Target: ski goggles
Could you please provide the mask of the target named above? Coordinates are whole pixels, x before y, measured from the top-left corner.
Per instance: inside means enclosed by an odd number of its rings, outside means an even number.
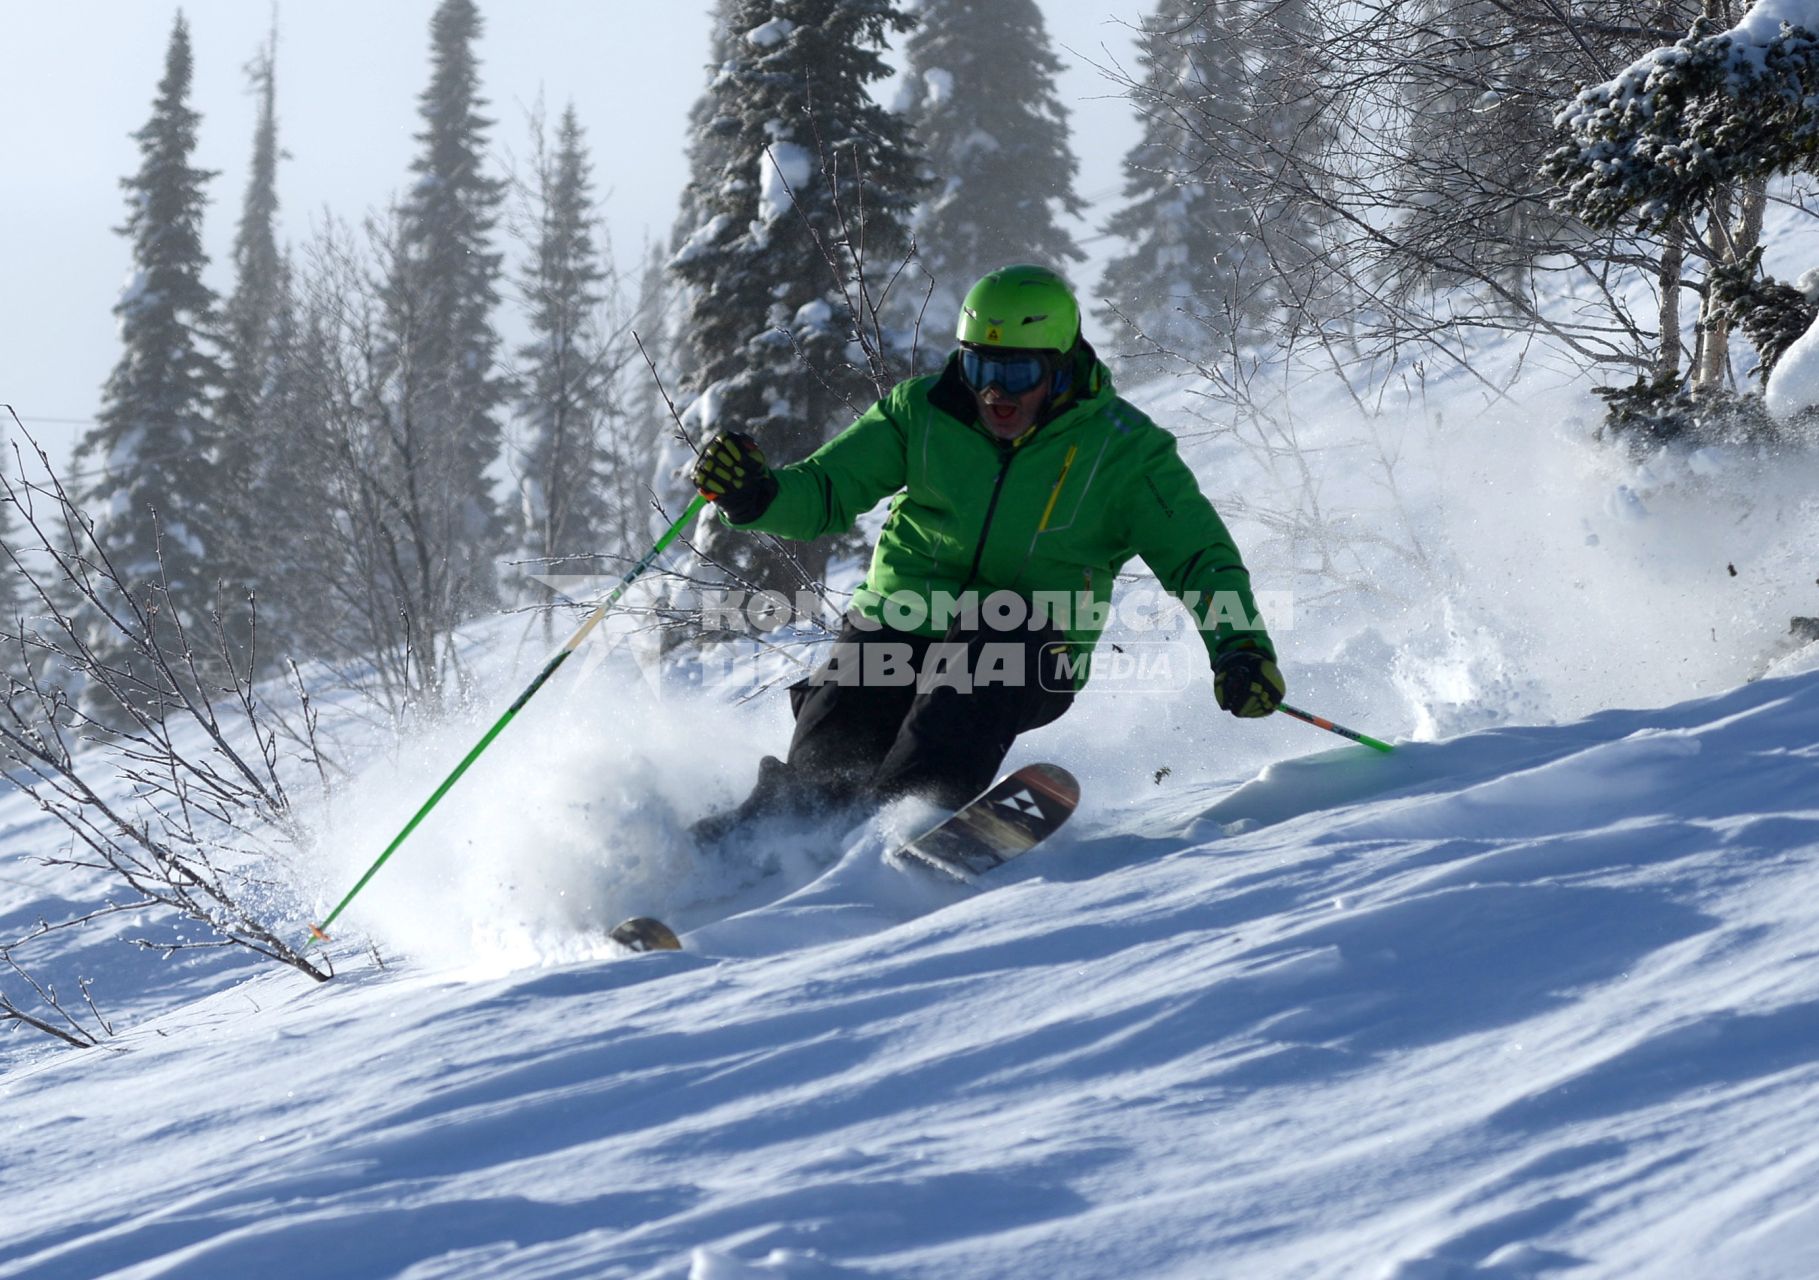
[[[978,393],[995,385],[1008,396],[1020,396],[1046,383],[1051,375],[1050,360],[1040,353],[1025,351],[1000,351],[984,352],[963,346],[960,353],[961,376],[967,386]]]

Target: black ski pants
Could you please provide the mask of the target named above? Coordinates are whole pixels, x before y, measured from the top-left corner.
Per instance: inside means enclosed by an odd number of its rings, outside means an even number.
[[[993,627],[988,618],[962,618],[941,638],[902,632],[849,616],[825,664],[790,690],[796,721],[787,761],[788,786],[819,804],[882,803],[915,793],[954,809],[990,785],[1017,735],[1055,721],[1071,707],[1075,689],[1068,657],[1075,650],[1047,618],[1030,618],[1008,628]]]

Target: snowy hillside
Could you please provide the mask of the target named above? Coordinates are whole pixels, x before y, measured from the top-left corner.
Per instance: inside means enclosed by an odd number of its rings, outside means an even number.
[[[1788,635],[1791,616],[1818,615],[1819,462],[1716,448],[1632,457],[1592,439],[1585,387],[1530,374],[1519,399],[1483,391],[1546,356],[1532,345],[1403,381],[1364,415],[1340,386],[1285,383],[1275,409],[1236,418],[1197,385],[1138,387],[1138,402],[1175,431],[1264,588],[1294,702],[1401,744],[1386,758],[1281,717],[1241,725],[1213,707],[1199,643],[1167,612],[1154,629],[1112,627],[1106,652],[1168,656],[1176,679],[1151,689],[1103,675],[1064,719],[1019,741],[1011,763],[1054,758],[1082,777],[1086,800],[1070,829],[976,895],[885,862],[882,851],[922,819],[899,810],[849,832],[760,831],[733,859],[702,859],[683,826],[738,794],[789,735],[783,698],[650,680],[628,649],[568,666],[368,888],[336,932],[337,979],[323,987],[235,952],[134,949],[168,923],[120,914],[18,952],[67,997],[81,976],[122,1034],[80,1054],[16,1033],[0,1043],[0,1277],[1059,1277],[1776,1277],[1819,1275],[1819,1183],[1811,1169],[1819,1070],[1819,811],[1807,802],[1819,737],[1819,656]],[[305,815],[315,836],[294,889],[319,912],[340,896],[535,669],[550,642],[510,615],[465,634],[480,695],[463,714],[393,742],[352,708],[326,703],[324,726],[354,778]],[[0,795],[0,938],[105,901],[107,883],[36,862],[60,836],[24,795]],[[627,957],[604,932],[632,914],[659,915],[684,932],[684,953]],[[271,911],[302,936],[294,899]]]
[[[172,686],[197,714],[164,743],[70,728],[74,767],[32,738],[77,698],[145,708],[146,671],[69,592],[26,593],[6,616],[56,611],[70,649],[16,636],[12,788],[0,788],[0,1280],[885,1280],[1529,1280],[1808,1280],[1819,1275],[1819,448],[1817,187],[1730,174],[1654,233],[1582,235],[1536,180],[1542,106],[1649,34],[1548,4],[1484,25],[1435,5],[1156,11],[1104,42],[1047,1],[993,39],[969,3],[908,5],[718,6],[709,65],[697,63],[673,256],[612,262],[603,203],[615,184],[663,185],[611,144],[667,115],[659,95],[548,131],[538,105],[524,162],[503,131],[530,80],[482,77],[480,7],[437,0],[427,89],[389,53],[358,76],[398,92],[360,128],[421,144],[384,216],[298,220],[275,212],[294,83],[274,26],[251,72],[260,115],[232,261],[202,253],[231,203],[196,141],[223,46],[178,14],[126,197],[129,274],[99,409],[63,406],[70,377],[4,393],[8,423],[85,427],[64,490],[9,489],[15,566],[53,566],[186,667]],[[825,631],[713,616],[712,584],[776,581],[745,535],[685,518],[646,558],[658,566],[558,672],[546,655],[614,579],[527,579],[535,570],[636,564],[709,430],[755,430],[778,463],[822,441],[913,292],[983,270],[939,252],[1065,260],[1123,395],[1165,427],[1244,554],[1294,705],[1398,744],[1380,755],[1283,714],[1244,722],[1219,711],[1194,624],[1138,561],[1119,574],[1089,689],[1008,759],[1059,762],[1082,780],[1078,815],[1044,846],[968,886],[888,856],[933,817],[911,802],[848,824],[756,823],[703,850],[689,826],[740,797],[791,733],[783,686],[824,657]],[[1027,508],[1026,581],[1049,577],[1039,535],[1075,539],[1130,457],[1112,437],[1041,490],[1001,466],[985,512]],[[209,723],[221,670],[199,651],[212,588],[258,607],[265,632],[224,620],[221,654],[315,655],[240,707],[306,701],[283,726]],[[1601,432],[1606,405],[1666,405],[1684,355],[1697,396],[1697,432]],[[1712,414],[1800,331],[1769,389],[1779,425],[1752,435]],[[1732,141],[1666,138],[1655,176],[1702,183]],[[683,950],[633,955],[609,930],[643,914],[674,925]],[[862,574],[853,539],[807,567],[836,605]],[[1016,338],[1067,347],[1073,326],[1046,288]],[[1098,98],[1053,95],[1043,16]],[[31,315],[108,314],[67,271]],[[1204,523],[1171,581],[1232,572]],[[114,838],[153,853],[152,883],[97,866]],[[159,878],[203,917],[221,907],[232,937],[154,907]],[[873,100],[895,33],[908,117]],[[914,215],[920,173],[942,177],[953,224]],[[1584,124],[1579,169],[1635,177]],[[1029,362],[1020,415],[1074,375]],[[96,246],[16,235],[47,260],[96,259]],[[940,346],[955,306],[932,293],[918,342]],[[420,827],[413,816],[457,763],[479,760]],[[94,193],[46,206],[93,235]],[[1108,587],[1099,548],[1073,562],[1090,594]],[[125,134],[101,93],[84,134]],[[1684,124],[1666,86],[1637,118]],[[1082,234],[1018,239],[1063,212]],[[1685,46],[1655,60],[1665,82],[1694,63]],[[999,576],[980,534],[969,583]],[[141,100],[151,66],[109,72]],[[1816,7],[1774,0],[1747,25]],[[449,705],[402,687],[434,676]],[[1152,339],[1210,365],[1169,365]]]
[[[80,1054],[17,1033],[0,1039],[0,1276],[1029,1277],[1766,1276],[1819,1275],[1819,1184],[1810,1167],[1819,1071],[1819,812],[1807,801],[1819,733],[1819,658],[1787,637],[1788,618],[1814,608],[1814,463],[1717,449],[1632,459],[1588,439],[1582,388],[1487,401],[1463,374],[1360,418],[1340,394],[1293,388],[1294,417],[1231,426],[1186,388],[1144,390],[1231,521],[1260,582],[1291,606],[1272,618],[1296,702],[1402,744],[1386,758],[1285,719],[1240,725],[1213,707],[1197,642],[1168,617],[1158,632],[1109,631],[1106,644],[1173,652],[1188,677],[1161,691],[1101,679],[1063,720],[1020,741],[1012,760],[1059,759],[1085,782],[1082,812],[1062,836],[975,895],[884,862],[881,851],[920,819],[897,811],[850,832],[768,831],[727,862],[696,856],[681,827],[748,786],[759,754],[788,740],[784,699],[648,684],[633,663],[584,661],[565,670],[364,893],[337,936],[338,978],[324,987],[232,952],[151,953],[125,945],[160,922],[117,915],[19,953],[67,995],[82,976],[122,1034]],[[332,704],[324,722],[357,776],[317,812],[303,897],[333,903],[534,669],[546,643],[508,616],[469,633],[476,706],[397,745]],[[36,863],[59,836],[25,796],[0,796],[0,926],[7,938],[106,898],[106,884]],[[684,953],[627,957],[603,933],[621,918],[648,912],[685,931]]]
[[[13,1067],[0,1084],[4,1276],[1033,1276],[1534,1276],[1805,1276],[1819,1268],[1819,1188],[1812,1151],[1819,1082],[1819,818],[1809,802],[1819,734],[1819,675],[1803,673],[1674,707],[1406,745],[1392,758],[1349,747],[1156,792],[1141,812],[1090,805],[1067,835],[976,896],[879,862],[880,829],[855,831],[840,860],[792,896],[691,932],[685,953],[590,959],[488,975],[412,963],[314,984],[268,971],[132,1029],[112,1052],[46,1053]]]

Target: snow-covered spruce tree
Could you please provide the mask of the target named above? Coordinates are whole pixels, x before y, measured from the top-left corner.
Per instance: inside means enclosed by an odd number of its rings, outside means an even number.
[[[665,264],[669,290],[675,295],[675,304],[665,312],[665,337],[671,359],[658,367],[661,375],[673,376],[682,385],[695,385],[698,371],[688,363],[694,358],[692,345],[678,341],[680,324],[688,309],[686,299],[694,291],[668,264],[712,216],[703,209],[706,196],[719,187],[720,179],[732,164],[733,131],[712,128],[723,108],[713,89],[734,45],[733,24],[743,0],[716,0],[710,22],[710,37],[704,90],[689,109],[687,132],[688,179],[679,197],[676,215],[670,231]],[[679,477],[666,486],[664,497],[687,499],[693,495]]]
[[[337,475],[345,460],[336,446],[343,433],[376,433],[387,384],[377,378],[379,346],[376,337],[363,353],[363,368],[376,376],[361,389],[370,395],[357,402],[340,376],[346,352],[338,341],[359,307],[348,295],[328,296],[319,244],[308,249],[297,266],[285,255],[285,299],[278,312],[273,344],[279,355],[261,407],[263,430],[255,483],[266,523],[252,532],[260,571],[258,601],[261,661],[318,660],[348,672],[376,665],[371,629],[354,624],[349,595],[397,614],[396,594],[382,592],[369,566],[342,553],[345,543],[358,535],[377,551],[396,552],[398,544],[370,526],[357,531]],[[358,299],[373,309],[371,286]]]
[[[431,81],[420,97],[421,151],[410,167],[415,178],[400,208],[384,293],[388,395],[384,429],[398,493],[407,501],[393,532],[402,555],[418,558],[413,600],[435,616],[419,620],[434,634],[497,602],[496,557],[504,548],[504,531],[486,472],[501,450],[500,414],[508,389],[494,362],[499,341],[491,320],[499,294],[502,258],[490,245],[506,184],[485,172],[486,128],[475,51],[483,24],[474,0],[442,0],[431,19]]]
[[[289,298],[286,266],[277,243],[277,166],[279,158],[275,104],[275,41],[266,46],[248,69],[259,103],[250,170],[232,253],[235,274],[233,290],[222,309],[225,377],[218,415],[223,431],[223,460],[226,471],[239,484],[249,477],[262,404],[269,393],[279,355],[277,339],[281,313]]]
[[[236,653],[244,652],[258,675],[268,674],[291,658],[321,658],[332,652],[321,644],[324,603],[323,580],[331,568],[323,547],[333,537],[338,516],[321,472],[331,463],[321,436],[329,396],[318,378],[322,362],[310,358],[291,257],[278,246],[277,164],[283,157],[276,126],[275,32],[249,69],[259,104],[249,176],[233,248],[234,286],[222,310],[225,386],[217,409],[222,467],[230,495],[226,514],[231,526],[218,566],[236,598],[223,617]]]
[[[1708,0],[1683,39],[1643,55],[1613,78],[1581,91],[1555,118],[1560,144],[1546,159],[1542,172],[1560,186],[1556,203],[1591,225],[1662,235],[1674,249],[1704,259],[1709,287],[1704,289],[1686,420],[1700,418],[1697,397],[1719,393],[1730,377],[1729,336],[1746,280],[1757,269],[1768,179],[1791,170],[1813,171],[1819,150],[1819,6],[1803,0],[1761,0],[1742,19],[1726,0]],[[1679,396],[1678,361],[1663,353],[1654,378],[1612,395],[1660,400]],[[1677,306],[1663,305],[1662,347],[1678,346]],[[1786,329],[1753,306],[1751,328],[1764,336]],[[1794,290],[1768,291],[1756,299],[1777,298],[1796,310],[1805,302]]]
[[[734,132],[711,127],[723,108],[713,89],[736,41],[733,25],[742,0],[715,0],[711,15],[704,90],[690,107],[687,134],[688,180],[680,196],[667,245],[660,247],[663,278],[658,290],[644,289],[644,295],[665,297],[653,326],[659,332],[638,331],[655,372],[639,357],[640,372],[633,384],[637,394],[648,395],[651,407],[660,403],[666,390],[673,398],[682,396],[684,388],[701,386],[697,344],[683,340],[681,331],[698,291],[670,265],[679,253],[713,216],[703,210],[707,195],[716,190],[732,162]],[[659,520],[663,511],[678,511],[695,496],[685,474],[694,457],[689,445],[669,420],[666,405],[664,426],[654,439],[655,457],[646,481],[662,511],[652,512]]]
[[[77,465],[88,476],[78,501],[97,522],[96,542],[118,580],[157,622],[156,642],[180,656],[190,645],[207,652],[205,619],[218,585],[212,561],[220,553],[226,505],[211,406],[221,382],[221,365],[211,349],[217,298],[202,279],[207,262],[202,243],[206,183],[215,175],[192,165],[199,116],[188,104],[193,61],[187,26],[180,14],[175,21],[151,117],[134,136],[142,156],[138,172],[123,180],[129,215],[119,231],[132,245],[132,273],[115,308],[123,350],[106,386],[97,425],[78,443]],[[97,650],[127,673],[124,688],[142,689],[148,703],[157,701],[156,681],[104,624],[94,633]],[[187,642],[179,630],[195,632]]]
[[[1819,5],[1806,0],[1760,0],[1736,27],[1721,27],[1728,5],[1711,4],[1677,43],[1645,54],[1612,79],[1581,91],[1556,117],[1561,145],[1546,158],[1546,173],[1561,183],[1560,202],[1594,226],[1629,221],[1645,229],[1658,229],[1674,217],[1697,209],[1715,189],[1736,181],[1797,169],[1812,170],[1819,140],[1819,35],[1806,25],[1790,25],[1792,19],[1819,24]]]
[[[532,573],[568,572],[549,563],[553,558],[599,550],[611,523],[606,488],[610,480],[609,437],[618,416],[613,400],[613,368],[599,322],[609,280],[595,241],[591,167],[583,134],[571,104],[560,118],[553,152],[546,145],[539,122],[536,154],[535,241],[518,283],[532,339],[520,349],[516,393],[520,437],[519,500],[512,524],[521,556],[536,561]]]
[[[691,287],[678,335],[686,347],[692,424],[702,432],[729,428],[750,432],[779,463],[806,456],[880,393],[890,374],[870,366],[857,338],[865,332],[874,358],[880,354],[874,306],[899,271],[908,243],[907,218],[922,181],[905,123],[872,100],[868,88],[888,72],[881,52],[888,37],[911,23],[892,0],[741,0],[732,10],[726,59],[708,90],[713,109],[697,113],[711,139],[698,140],[696,155],[718,159],[717,169],[696,174],[687,198],[701,220],[672,260],[672,270]],[[709,519],[701,531],[702,548],[751,585],[790,592],[823,576],[828,543],[790,545],[734,533]]]
[[[1032,262],[1061,267],[1084,257],[1059,215],[1078,215],[1085,209],[1074,188],[1078,165],[1070,149],[1067,113],[1053,87],[1062,64],[1053,51],[1035,0],[923,0],[915,27],[905,44],[906,73],[900,106],[924,152],[933,184],[914,221],[918,262],[933,276],[921,346],[938,359],[948,351],[952,320],[968,286],[986,272],[1010,262]]]
[[[277,387],[284,377],[294,323],[288,265],[277,243],[277,165],[280,157],[275,106],[275,32],[248,70],[259,102],[250,170],[233,248],[234,286],[222,310],[224,385],[217,409],[221,470],[228,500],[215,567],[238,597],[252,591],[258,599],[257,635],[251,634],[247,611],[237,606],[223,611],[236,652],[257,644],[263,663],[281,658],[289,630],[280,607],[287,567],[281,558],[285,545],[276,535],[293,513],[278,510],[301,496],[270,482],[274,456],[290,447],[288,427],[272,411]]]
[[[1163,352],[1198,359],[1267,320],[1256,291],[1265,274],[1254,214],[1246,193],[1237,185],[1240,172],[1222,161],[1217,138],[1243,138],[1253,130],[1247,94],[1245,6],[1237,0],[1161,0],[1142,28],[1139,57],[1141,79],[1127,88],[1143,123],[1142,135],[1125,159],[1124,205],[1104,227],[1129,247],[1108,263],[1100,288],[1120,353],[1138,358],[1143,369],[1158,369]]]
[[[338,462],[326,424],[341,406],[324,374],[332,364],[322,353],[329,327],[322,314],[306,315],[304,287],[288,253],[280,261],[280,295],[273,317],[271,374],[262,392],[245,506],[253,520],[245,534],[256,606],[255,656],[258,670],[284,669],[289,660],[355,656],[358,663],[370,656],[365,636],[343,632],[326,582],[346,574],[333,549],[348,533],[346,509],[336,501],[330,474]]]
[[[666,266],[670,255],[661,244],[648,244],[628,331],[637,338],[625,359],[625,387],[618,463],[624,474],[615,475],[612,487],[624,528],[624,544],[628,548],[645,542],[660,524],[650,506],[654,497],[665,501],[686,489],[679,474],[682,445],[676,438],[676,428],[665,393],[675,378],[674,333],[678,299]]]
[[[1713,313],[1725,326],[1742,334],[1756,351],[1760,360],[1750,375],[1766,383],[1783,354],[1819,319],[1819,306],[1812,291],[1819,285],[1819,271],[1808,270],[1794,286],[1772,279],[1761,270],[1764,246],[1759,243],[1738,261],[1713,267],[1707,281],[1714,295]]]

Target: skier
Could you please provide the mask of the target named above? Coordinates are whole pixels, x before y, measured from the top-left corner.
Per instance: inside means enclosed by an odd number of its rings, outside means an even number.
[[[1237,547],[1166,432],[1115,393],[1108,370],[1082,335],[1078,303],[1063,278],[1046,268],[1020,264],[991,272],[974,285],[961,305],[955,350],[939,373],[902,382],[807,460],[772,469],[753,438],[723,431],[706,442],[690,477],[730,526],[804,540],[842,532],[881,500],[896,496],[828,662],[790,691],[796,722],[786,761],[764,758],[757,787],[738,809],[696,824],[697,838],[712,843],[749,819],[920,795],[955,809],[989,785],[1017,736],[1063,716],[1082,682],[1117,572],[1135,554],[1195,616],[1210,658],[1217,704],[1237,717],[1273,713],[1286,692]]]

